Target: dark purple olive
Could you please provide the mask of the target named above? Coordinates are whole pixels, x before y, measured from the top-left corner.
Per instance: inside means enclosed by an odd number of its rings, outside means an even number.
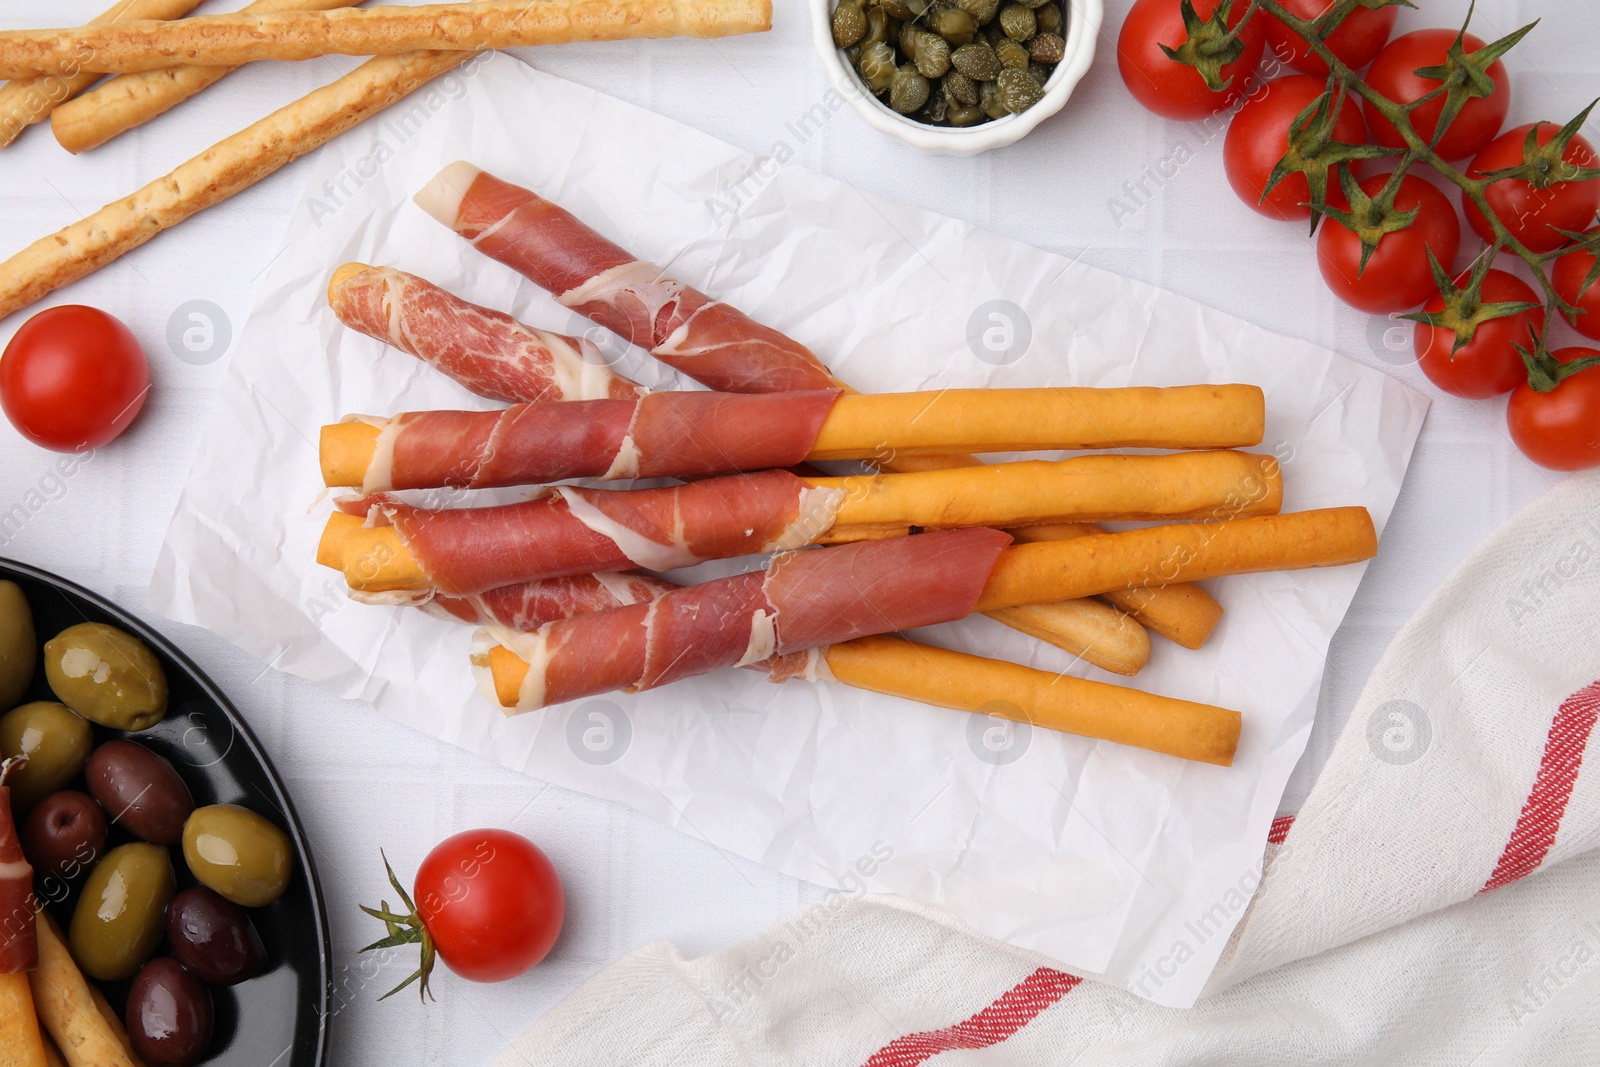
[[[204,1058],[211,1041],[214,1021],[214,1011],[210,993],[205,984],[173,958],[163,957],[150,960],[137,974],[130,987],[125,1019],[134,1052],[151,1067],[189,1067]]]
[[[187,968],[206,981],[221,985],[235,985],[265,971],[267,960],[264,945],[245,911],[209,888],[199,886],[182,891],[171,902],[167,910],[166,933],[174,954]]]
[[[90,757],[84,772],[89,791],[105,810],[112,823],[151,843],[170,846],[180,843],[184,825],[195,806],[190,790],[170,763],[141,744],[125,740],[111,740],[99,746]]]
[[[107,820],[100,806],[88,795],[71,789],[50,793],[33,808],[23,823],[20,834],[24,854],[35,869],[36,876],[73,879],[90,869],[104,852],[107,838]]]

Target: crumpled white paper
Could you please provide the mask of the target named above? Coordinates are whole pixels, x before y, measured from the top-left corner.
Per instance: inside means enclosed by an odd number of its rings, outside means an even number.
[[[1265,331],[1184,298],[980,231],[969,224],[865,196],[836,181],[744,153],[689,128],[495,55],[441,82],[324,148],[240,337],[220,397],[157,562],[148,607],[219,632],[270,664],[372,704],[386,716],[545,780],[621,802],[719,846],[821,885],[895,892],[948,910],[982,932],[1179,1007],[1192,1004],[1255,887],[1269,823],[1310,731],[1327,647],[1365,567],[1232,578],[1210,584],[1228,613],[1202,652],[1160,642],[1137,687],[1241,710],[1246,727],[1234,767],[1213,767],[865,693],[832,683],[773,685],[754,672],[730,670],[673,686],[507,718],[476,695],[466,660],[470,631],[414,611],[349,603],[339,575],[314,564],[314,547],[331,504],[320,482],[315,444],[320,426],[349,414],[488,405],[414,359],[343,327],[325,306],[328,276],[347,259],[400,267],[539,326],[596,336],[625,373],[653,386],[673,382],[665,367],[609,338],[424,215],[409,199],[442,166],[462,157],[557,201],[626,248],[810,345],[845,380],[867,391],[983,386],[1259,383],[1268,395],[1267,448],[1284,460],[1287,510],[1363,503],[1382,528],[1396,497],[1427,403],[1400,383],[1324,349]],[[1112,679],[1052,648],[982,618],[919,633],[919,639],[1056,670]]]

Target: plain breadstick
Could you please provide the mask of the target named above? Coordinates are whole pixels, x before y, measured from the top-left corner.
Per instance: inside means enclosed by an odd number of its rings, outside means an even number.
[[[144,124],[225,77],[236,68],[207,66],[181,66],[116,77],[75,99],[61,103],[50,116],[53,134],[63,148],[75,154],[98,146],[128,130]],[[326,10],[354,6],[362,0],[257,0],[241,10],[248,12]],[[189,12],[185,10],[167,17],[173,19]],[[101,75],[87,76],[91,85]],[[194,2],[183,5],[192,10]]]
[[[1083,598],[1050,604],[1029,605],[989,612],[989,618],[1064,650],[1110,672],[1126,676],[1136,675],[1148,662],[1151,649],[1149,635],[1139,623],[1116,609],[1093,598]]]
[[[480,2],[411,6],[389,5],[322,12],[238,13],[203,16],[174,23],[150,21],[68,30],[9,31],[0,34],[0,77],[16,77],[58,72],[71,66],[110,73],[134,73],[180,65],[235,66],[262,60],[303,60],[331,54],[374,56],[433,50],[479,51],[524,46],[682,36],[711,37],[768,30],[771,23],[771,0],[484,0]]]
[[[52,118],[52,113],[101,79],[100,73],[85,73],[80,65],[69,65],[57,73],[11,81],[0,87],[0,148],[7,146],[28,126]],[[200,0],[121,0],[88,23],[93,26],[120,20],[174,19],[183,17],[199,5]]]
[[[1234,759],[1243,721],[1237,711],[1151,694],[1143,691],[1046,672],[1010,663],[918,644],[893,636],[874,636],[828,647],[824,656],[832,678],[850,686],[948,708],[995,715],[1039,727],[1151,750],[1195,761],[1230,767]]]
[[[1159,587],[1107,592],[1101,596],[1117,608],[1134,616],[1147,628],[1185,648],[1200,649],[1219,623],[1223,612],[1221,605],[1200,587],[1191,583],[1173,583]],[[1061,523],[1007,529],[1018,544],[1085,537],[1109,532],[1098,526],[1090,523]]]
[[[0,319],[55,290],[88,275],[198,212],[229,198],[472,57],[465,52],[419,52],[371,60],[334,82],[282,108],[189,161],[129,197],[116,201],[0,263]]]
[[[70,1067],[132,1067],[135,1062],[128,1050],[127,1035],[113,1012],[108,1016],[100,1006],[104,998],[85,979],[72,958],[59,929],[45,912],[38,915],[39,966],[29,973],[29,981],[39,1019],[56,1043]]]
[[[47,1067],[47,1055],[26,973],[20,972],[0,973],[0,1067]]]

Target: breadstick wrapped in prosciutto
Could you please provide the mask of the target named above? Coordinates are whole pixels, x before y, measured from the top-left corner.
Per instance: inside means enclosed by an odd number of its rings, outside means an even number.
[[[730,475],[664,488],[613,490],[560,486],[529,502],[485,508],[423,509],[380,495],[366,503],[366,522],[351,514],[332,515],[319,546],[319,561],[343,571],[352,592],[385,601],[417,599],[437,590],[461,596],[516,583],[608,570],[670,570],[714,559],[774,551],[808,544],[896,536],[911,527],[946,528],[1017,525],[1073,518],[1188,518],[1277,512],[1282,500],[1281,478],[1274,459],[1235,451],[1160,456],[1085,456],[1053,463],[1024,463],[910,474],[801,478],[785,471]]]
[[[768,392],[838,388],[839,384],[809,349],[730,306],[672,278],[614,244],[561,207],[524,188],[505,182],[464,161],[447,166],[414,199],[433,218],[469,240],[478,250],[524,275],[573,309],[714,390],[733,392]]]
[[[609,691],[647,689],[728,666],[741,666],[866,635],[951,621],[971,613],[1009,536],[995,530],[967,530],[918,535],[818,550],[780,553],[766,569],[673,590],[648,603],[552,622],[529,634],[484,629],[475,639],[473,662],[481,687],[501,706],[522,712]]]
[[[0,761],[0,974],[19,974],[33,969],[39,962],[34,918],[33,871],[23,854],[11,801],[11,788],[5,784],[6,777],[25,762],[20,756]]]
[[[510,403],[554,400],[637,399],[643,388],[611,371],[593,342],[526,326],[507,314],[472,304],[417,276],[397,270],[351,263],[336,270],[328,288],[328,303],[342,323],[419,358],[479,395]]]
[[[430,411],[381,418],[357,415],[322,429],[319,452],[326,485],[375,492],[410,488],[511,486],[580,478],[684,477],[791,466],[810,460],[875,460],[925,454],[1158,447],[1190,450],[1259,444],[1264,431],[1264,401],[1256,386],[1229,385],[1168,388],[939,390],[924,393],[847,395],[833,389],[776,393],[658,392],[634,399],[522,404],[503,411]]]
[[[517,631],[531,631],[548,622],[618,607],[647,603],[679,586],[647,575],[630,572],[599,572],[497,587],[481,593],[458,596],[436,595],[419,606],[435,617],[482,626],[494,625]]]

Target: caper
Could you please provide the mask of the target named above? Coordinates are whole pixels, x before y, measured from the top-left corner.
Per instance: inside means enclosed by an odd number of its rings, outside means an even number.
[[[922,32],[926,32],[920,27],[912,23],[903,23],[895,40],[901,55],[908,58],[914,55],[917,35]]]
[[[1037,102],[1043,95],[1043,88],[1028,72],[1007,69],[1001,72],[997,80],[1000,103],[1010,113],[1020,113]]]
[[[942,93],[930,92],[927,102],[912,116],[919,121],[931,125],[944,125],[949,107]]]
[[[933,12],[928,21],[933,31],[945,38],[952,45],[960,46],[971,42],[978,28],[977,22],[971,14],[959,8],[951,7]]]
[[[1062,29],[1062,18],[1061,9],[1052,2],[1035,9],[1036,24],[1039,32],[1057,34]]]
[[[993,20],[998,12],[1000,0],[956,0],[957,7],[968,13],[981,26],[986,24]]]
[[[921,16],[929,8],[928,0],[878,0],[878,4],[890,15],[901,21],[908,21]]]
[[[1008,38],[1004,38],[994,46],[994,51],[1002,67],[1006,69],[1025,70],[1029,64],[1030,56],[1026,46]]]
[[[984,117],[983,113],[977,106],[961,104],[949,106],[946,118],[949,125],[953,127],[966,127],[974,125],[982,121]]]
[[[997,83],[993,81],[986,81],[980,84],[980,97],[978,106],[983,113],[992,119],[999,119],[1009,114],[1001,100]]]
[[[890,40],[892,35],[898,32],[898,25],[883,8],[875,6],[866,10],[866,31],[861,43],[863,48],[873,44]]]
[[[1050,0],[1016,0],[1024,6],[1031,9],[1036,9],[1041,7],[1046,3],[1050,2]]]
[[[977,83],[971,78],[957,70],[952,70],[944,75],[942,82],[943,91],[951,104],[969,106],[976,105],[978,98]]]
[[[1064,56],[1065,41],[1060,37],[1049,33],[1040,33],[1028,42],[1027,49],[1029,56],[1035,63],[1048,64],[1055,64],[1060,62]]]
[[[982,26],[979,36],[982,40],[992,46],[1000,40],[1005,39],[1005,35],[997,18]]]
[[[862,46],[858,44],[844,49],[847,60],[852,67],[858,66],[860,55],[862,50]]]
[[[890,89],[890,107],[897,112],[908,115],[922,107],[927,101],[930,94],[930,84],[927,79],[917,72],[916,68],[908,64],[901,67],[894,73]]]
[[[998,20],[1001,27],[1006,36],[1016,41],[1024,42],[1030,39],[1036,32],[1036,20],[1032,10],[1018,3],[1012,2],[1005,5],[999,13]]]
[[[878,42],[864,47],[858,66],[858,70],[863,80],[874,93],[881,93],[889,89],[896,70],[895,56],[892,48],[886,42]]]
[[[835,46],[841,48],[849,48],[857,44],[865,36],[867,29],[867,20],[864,8],[863,0],[839,0],[838,6],[834,9],[831,27]]]
[[[1037,64],[1030,64],[1026,72],[1035,82],[1041,89],[1047,84],[1052,68]]]
[[[934,33],[923,32],[918,35],[914,57],[914,63],[919,73],[930,79],[942,77],[950,68],[951,45],[944,38]]]
[[[958,48],[952,53],[951,61],[955,69],[976,81],[988,82],[996,79],[1002,68],[1001,64],[993,49],[986,44],[975,42]]]

